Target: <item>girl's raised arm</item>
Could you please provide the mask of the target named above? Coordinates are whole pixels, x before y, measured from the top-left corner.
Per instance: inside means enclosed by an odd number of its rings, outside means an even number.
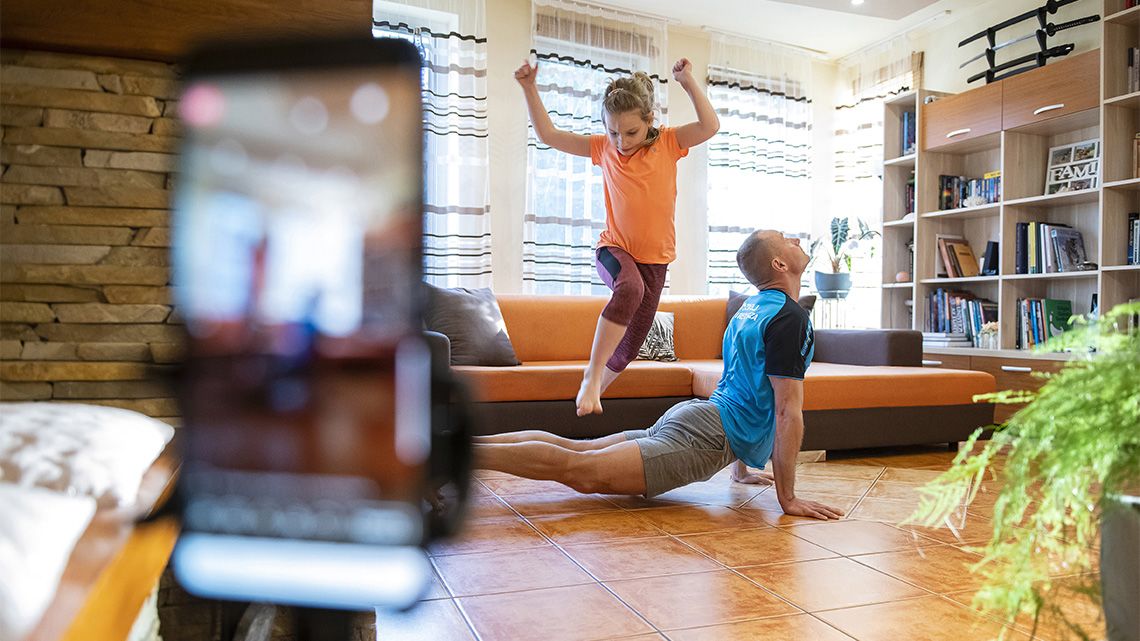
[[[541,100],[536,86],[537,64],[532,67],[527,60],[522,64],[513,75],[523,89],[527,104],[529,115],[537,136],[541,142],[562,152],[578,156],[591,157],[590,137],[558,129],[554,125]]]
[[[673,66],[673,73],[675,80],[679,83],[689,96],[694,106],[698,118],[696,122],[689,123],[676,129],[676,137],[678,145],[682,148],[690,148],[706,142],[718,132],[720,124],[714,109],[707,97],[700,89],[692,75],[692,64],[688,59],[682,58]]]

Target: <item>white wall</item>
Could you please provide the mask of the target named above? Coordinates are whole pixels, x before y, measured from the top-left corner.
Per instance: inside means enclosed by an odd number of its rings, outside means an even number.
[[[522,218],[525,198],[527,113],[522,95],[511,74],[530,51],[530,0],[487,0],[488,62],[488,120],[491,168],[491,200],[494,290],[506,293],[522,291]],[[957,65],[985,47],[978,42],[959,50],[959,40],[1006,18],[1039,6],[1042,0],[992,0],[973,8],[955,10],[952,15],[912,34],[911,43],[916,51],[925,51],[925,88],[957,93],[979,85],[966,83],[964,79],[984,66],[980,61],[961,71]],[[677,260],[671,267],[671,294],[703,294],[706,287],[706,152],[703,146],[693,150],[678,166],[677,235]],[[836,64],[821,61],[813,65],[814,135],[813,197],[810,203],[815,233],[825,233],[831,214],[830,187],[833,176],[831,155]],[[697,29],[677,25],[669,27],[668,60],[687,57],[694,63],[695,75],[703,83],[709,56],[709,35]],[[1074,42],[1078,53],[1099,47],[1100,25],[1094,24],[1063,32],[1051,39],[1051,44]],[[669,82],[670,123],[682,124],[696,117],[686,94],[676,83]],[[1050,21],[1058,23],[1100,11],[1100,2],[1078,2],[1061,9]],[[1027,33],[1035,22],[1024,22],[1015,30],[999,33],[998,42],[1020,33]],[[1036,44],[1028,42],[1006,49],[1010,57],[1033,51]]]

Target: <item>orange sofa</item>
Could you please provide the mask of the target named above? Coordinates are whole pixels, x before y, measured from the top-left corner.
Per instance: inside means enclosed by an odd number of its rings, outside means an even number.
[[[726,298],[664,296],[658,310],[673,313],[676,362],[634,361],[603,396],[604,414],[578,418],[573,405],[588,358],[597,319],[608,298],[604,297],[497,295],[504,322],[521,365],[510,367],[456,366],[452,368],[470,386],[479,418],[477,432],[486,434],[537,428],[570,437],[594,437],[622,430],[647,427],[676,402],[696,397],[707,398],[715,389],[722,373],[721,347],[726,320]],[[971,401],[975,394],[994,391],[995,379],[985,372],[921,368],[921,334],[907,330],[817,330],[815,356],[805,378],[805,449],[824,450],[961,441],[975,429],[993,421],[993,406]]]

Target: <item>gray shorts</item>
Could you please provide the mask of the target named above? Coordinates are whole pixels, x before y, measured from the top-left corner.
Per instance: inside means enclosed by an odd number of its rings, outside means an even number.
[[[728,443],[717,406],[708,400],[693,399],[673,405],[649,430],[629,430],[624,432],[627,438],[637,443],[642,457],[646,484],[646,497],[651,497],[694,482],[707,480],[736,459]]]

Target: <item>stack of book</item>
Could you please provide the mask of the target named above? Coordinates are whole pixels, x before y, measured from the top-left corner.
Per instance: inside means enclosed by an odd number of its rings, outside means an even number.
[[[965,347],[978,347],[981,329],[986,323],[998,321],[998,308],[997,303],[988,299],[976,297],[973,293],[965,291],[945,290],[940,288],[928,295],[928,315],[924,337],[924,346],[927,341],[927,335],[934,337],[939,334],[961,335],[965,341]]]
[[[1001,198],[1001,171],[988,172],[983,178],[969,178],[962,176],[940,175],[939,180],[940,197],[939,204],[939,210],[949,210],[983,205],[998,202]]]
[[[902,148],[901,155],[904,156],[915,153],[916,149],[916,124],[917,122],[916,113],[912,111],[905,111],[902,113],[901,126],[901,132]]]
[[[1140,213],[1128,213],[1127,248],[1127,265],[1140,265]]]
[[[1039,274],[1078,271],[1085,269],[1086,255],[1081,232],[1065,224],[1046,222],[1015,223],[1015,274]]]
[[[940,275],[944,273],[951,278],[974,277],[979,275],[979,262],[969,243],[960,237],[937,234],[936,239],[941,264],[936,266],[936,274]]]
[[[973,347],[972,343],[965,333],[943,332],[924,332],[922,345],[924,349],[934,348],[961,347]]]
[[[1069,328],[1069,320],[1072,315],[1071,301],[1059,299],[1017,299],[1016,336],[1016,348],[1021,349],[1030,349],[1044,343],[1050,338],[1058,336]]]
[[[1127,72],[1127,79],[1128,85],[1127,93],[1131,93],[1140,91],[1140,48],[1136,47],[1130,47],[1127,51],[1127,59],[1128,63]]]

